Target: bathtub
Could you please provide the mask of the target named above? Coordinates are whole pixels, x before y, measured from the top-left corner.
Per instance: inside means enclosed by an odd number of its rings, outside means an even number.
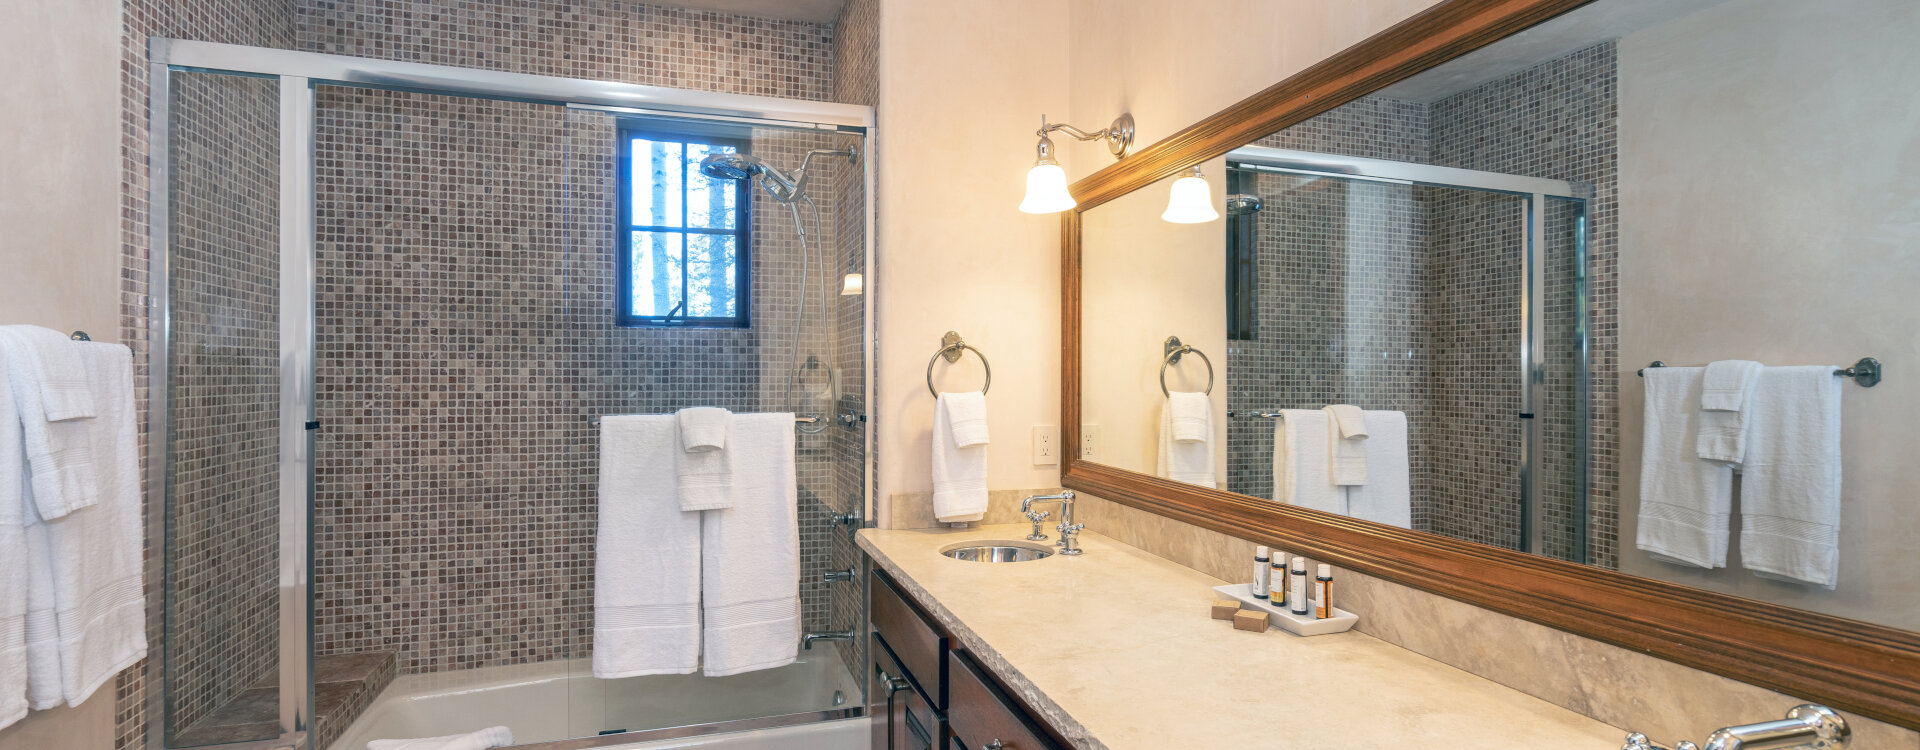
[[[592,677],[590,660],[573,660],[397,677],[328,750],[363,750],[370,740],[448,735],[496,725],[508,725],[518,743],[527,744],[594,736],[613,730],[640,731],[811,712],[859,705],[861,692],[832,645],[803,652],[800,662],[780,668],[718,678],[695,675],[668,675],[602,680]],[[781,748],[837,750],[866,747],[865,720],[851,720],[606,746],[622,748]]]

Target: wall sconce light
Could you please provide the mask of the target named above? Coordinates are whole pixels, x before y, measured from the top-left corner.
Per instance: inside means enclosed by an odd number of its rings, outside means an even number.
[[[1067,190],[1066,174],[1052,155],[1053,145],[1048,135],[1056,131],[1063,132],[1081,141],[1105,139],[1116,160],[1128,154],[1134,138],[1134,122],[1130,115],[1123,113],[1104,129],[1092,132],[1085,131],[1066,124],[1049,124],[1043,114],[1042,127],[1038,130],[1037,159],[1027,176],[1027,189],[1019,210],[1026,213],[1037,214],[1056,213],[1074,208],[1077,204]]]
[[[840,294],[843,296],[853,296],[862,294],[864,290],[864,281],[863,274],[857,273],[849,273],[844,275],[843,280],[843,286]]]
[[[1209,222],[1219,218],[1220,214],[1212,204],[1211,192],[1200,165],[1196,164],[1186,174],[1175,181],[1171,187],[1168,205],[1162,216],[1165,221],[1182,224],[1195,224]]]

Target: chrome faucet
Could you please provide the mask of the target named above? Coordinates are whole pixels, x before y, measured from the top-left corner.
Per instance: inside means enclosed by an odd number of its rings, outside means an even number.
[[[1844,718],[1831,708],[1805,703],[1790,710],[1785,719],[1722,728],[1712,733],[1707,740],[1705,750],[1788,750],[1794,748],[1837,750],[1847,747],[1850,741],[1850,730]],[[1629,734],[1622,750],[1665,750],[1643,734],[1636,732]],[[1674,750],[1699,750],[1699,746],[1689,741],[1681,741],[1674,746]]]
[[[803,637],[803,648],[810,651],[815,641],[853,641],[856,635],[854,630],[837,632],[823,633],[806,633]]]
[[[1034,533],[1028,537],[1029,540],[1040,541],[1048,538],[1039,531],[1039,522],[1049,514],[1043,512],[1037,513],[1031,508],[1035,503],[1056,502],[1060,505],[1060,523],[1055,527],[1060,533],[1060,539],[1055,545],[1061,548],[1059,554],[1076,557],[1084,552],[1077,547],[1077,533],[1084,528],[1084,524],[1073,522],[1073,508],[1076,495],[1072,490],[1065,490],[1058,494],[1029,496],[1022,501],[1021,510],[1034,525]]]

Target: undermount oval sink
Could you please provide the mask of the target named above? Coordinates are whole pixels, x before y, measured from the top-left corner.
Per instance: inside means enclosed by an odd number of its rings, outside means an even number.
[[[1040,545],[1007,541],[974,541],[956,544],[943,548],[940,554],[957,560],[996,563],[1034,561],[1051,556],[1053,552],[1050,548]]]

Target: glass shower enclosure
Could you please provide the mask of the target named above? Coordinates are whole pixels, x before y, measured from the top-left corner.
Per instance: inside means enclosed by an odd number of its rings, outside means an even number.
[[[433,736],[506,723],[525,746],[567,741],[567,748],[856,716],[864,704],[860,640],[816,642],[795,665],[737,677],[669,676],[600,680],[591,675],[599,417],[703,406],[796,414],[801,615],[808,634],[856,630],[866,621],[860,580],[825,574],[860,566],[849,535],[869,513],[870,298],[841,292],[843,277],[869,271],[872,108],[494,72],[195,42],[152,42],[152,267],[149,482],[165,496],[149,527],[164,633],[159,684],[149,687],[150,747],[363,747],[368,739]],[[758,182],[724,184],[684,161],[669,175],[657,134],[719,143],[789,170],[811,150],[852,151],[854,159],[818,159],[802,200],[787,201]],[[639,227],[621,189],[680,181],[694,197],[735,196],[743,227],[686,212]],[[670,315],[643,326],[633,287],[667,290],[692,310],[741,312],[737,323],[712,326]]]

